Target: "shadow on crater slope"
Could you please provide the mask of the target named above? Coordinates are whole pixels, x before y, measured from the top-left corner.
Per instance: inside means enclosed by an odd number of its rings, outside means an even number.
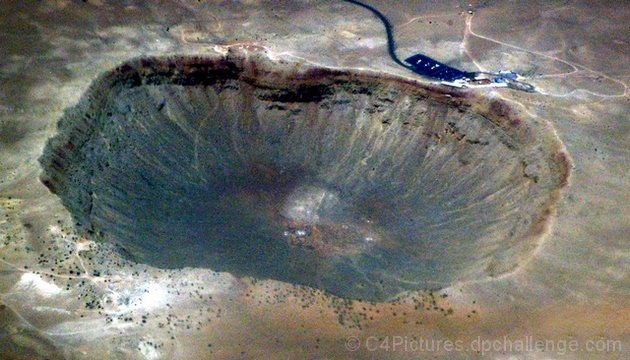
[[[131,252],[137,261],[164,268],[205,267],[242,276],[274,279],[316,287],[343,297],[385,300],[404,290],[441,287],[456,281],[483,279],[513,270],[534,251],[568,175],[567,159],[558,140],[545,122],[527,117],[501,102],[463,92],[449,92],[388,75],[327,69],[273,61],[259,55],[231,53],[226,56],[133,59],[97,79],[76,107],[67,110],[40,160],[43,167],[42,182],[59,196],[86,236],[117,242]]]

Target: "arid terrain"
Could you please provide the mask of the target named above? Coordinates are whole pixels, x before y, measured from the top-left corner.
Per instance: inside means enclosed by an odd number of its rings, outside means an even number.
[[[419,77],[390,60],[383,24],[370,12],[342,1],[51,1],[4,1],[0,3],[0,359],[365,359],[454,358],[539,359],[626,358],[630,356],[630,98],[630,5],[624,1],[456,2],[369,1],[390,19],[401,59],[419,52],[466,71],[514,70],[538,90],[532,93],[505,89],[451,89]],[[266,279],[200,267],[173,269],[151,266],[106,236],[110,222],[123,218],[131,225],[117,232],[115,238],[145,236],[136,226],[141,202],[121,202],[114,171],[101,176],[108,151],[121,142],[124,149],[180,149],[194,169],[214,167],[199,136],[202,125],[198,117],[171,115],[199,110],[179,100],[200,98],[208,114],[221,105],[226,118],[244,108],[218,93],[224,89],[175,88],[195,77],[177,77],[190,71],[189,62],[178,65],[173,88],[157,89],[148,59],[183,57],[244,59],[242,84],[275,74],[292,74],[292,83],[317,86],[323,73],[353,84],[378,79],[404,85],[373,87],[377,96],[394,88],[396,97],[383,101],[403,107],[420,90],[419,101],[429,100],[422,118],[437,119],[425,149],[397,148],[395,144],[427,134],[407,130],[404,112],[391,122],[376,115],[378,125],[365,126],[366,132],[389,134],[393,145],[349,132],[354,123],[339,130],[345,148],[366,140],[365,159],[347,158],[329,178],[363,186],[364,173],[354,169],[375,158],[385,175],[372,181],[418,179],[418,175],[386,167],[415,163],[410,155],[420,154],[430,160],[419,164],[440,174],[433,199],[455,213],[466,208],[465,220],[440,223],[445,242],[426,249],[427,263],[441,270],[432,286],[430,270],[422,268],[414,274],[423,280],[416,290],[412,279],[376,277],[388,291],[414,288],[383,302],[337,297],[324,290],[337,290],[338,282],[323,289],[270,279]],[[291,246],[308,246],[323,258],[331,253],[353,256],[387,242],[387,236],[371,230],[373,219],[349,216],[348,225],[333,221],[311,226],[312,218],[301,205],[321,195],[318,210],[344,191],[304,187],[304,191],[287,195],[286,207],[280,210]],[[274,105],[254,93],[241,98],[269,116],[278,110],[295,113],[300,121],[326,122],[346,118],[322,115],[320,97],[316,106],[299,96],[277,95]],[[103,75],[130,61],[137,61],[138,75],[124,81],[146,85],[140,92],[125,89],[113,100],[97,90]],[[103,115],[131,119],[138,99],[148,99],[169,116],[145,115],[150,122],[101,129],[95,125]],[[341,84],[342,109],[369,110],[370,98]],[[158,165],[183,174],[172,193],[182,198],[193,197],[186,186],[197,179],[180,172],[188,163],[169,160]],[[354,232],[372,246],[329,242],[327,238]],[[395,188],[387,196],[400,204],[416,194]],[[318,237],[305,245],[300,225],[305,222]],[[187,259],[193,254],[169,245],[167,255]],[[392,214],[402,216],[423,207],[411,202]],[[489,205],[472,210],[456,202],[462,198]],[[282,172],[256,167],[256,176],[275,178]],[[93,98],[104,103],[97,118],[89,118]],[[237,195],[245,204],[262,197],[252,191]],[[482,200],[459,185],[489,192]],[[303,136],[317,134],[318,123],[310,123]],[[192,140],[188,143],[167,136],[170,130]],[[359,285],[342,293],[371,294]],[[191,210],[173,201],[172,213]],[[168,236],[184,236],[173,223]],[[376,145],[392,152],[377,158]],[[490,144],[491,150],[475,152],[478,144]],[[275,89],[273,79],[256,87]],[[480,118],[492,120],[491,125],[474,125]],[[145,188],[128,192],[141,199]],[[115,74],[133,74],[129,65]],[[147,207],[146,214],[158,213],[159,207]],[[148,146],[156,138],[163,148]],[[92,203],[101,206],[93,217]],[[176,94],[160,102],[163,93]]]

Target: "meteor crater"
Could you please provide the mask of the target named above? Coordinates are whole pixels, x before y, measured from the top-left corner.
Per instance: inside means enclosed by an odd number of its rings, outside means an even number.
[[[404,291],[447,286],[455,282],[486,279],[512,271],[532,254],[545,232],[555,204],[568,176],[568,161],[561,144],[546,121],[533,117],[487,95],[435,87],[395,76],[354,70],[338,70],[272,60],[260,54],[232,51],[224,56],[149,58],[131,60],[98,77],[77,105],[67,110],[59,122],[57,135],[50,139],[39,162],[43,165],[42,182],[61,199],[85,237],[118,243],[136,261],[163,268],[202,267],[243,276],[307,285],[347,298],[385,301]]]

